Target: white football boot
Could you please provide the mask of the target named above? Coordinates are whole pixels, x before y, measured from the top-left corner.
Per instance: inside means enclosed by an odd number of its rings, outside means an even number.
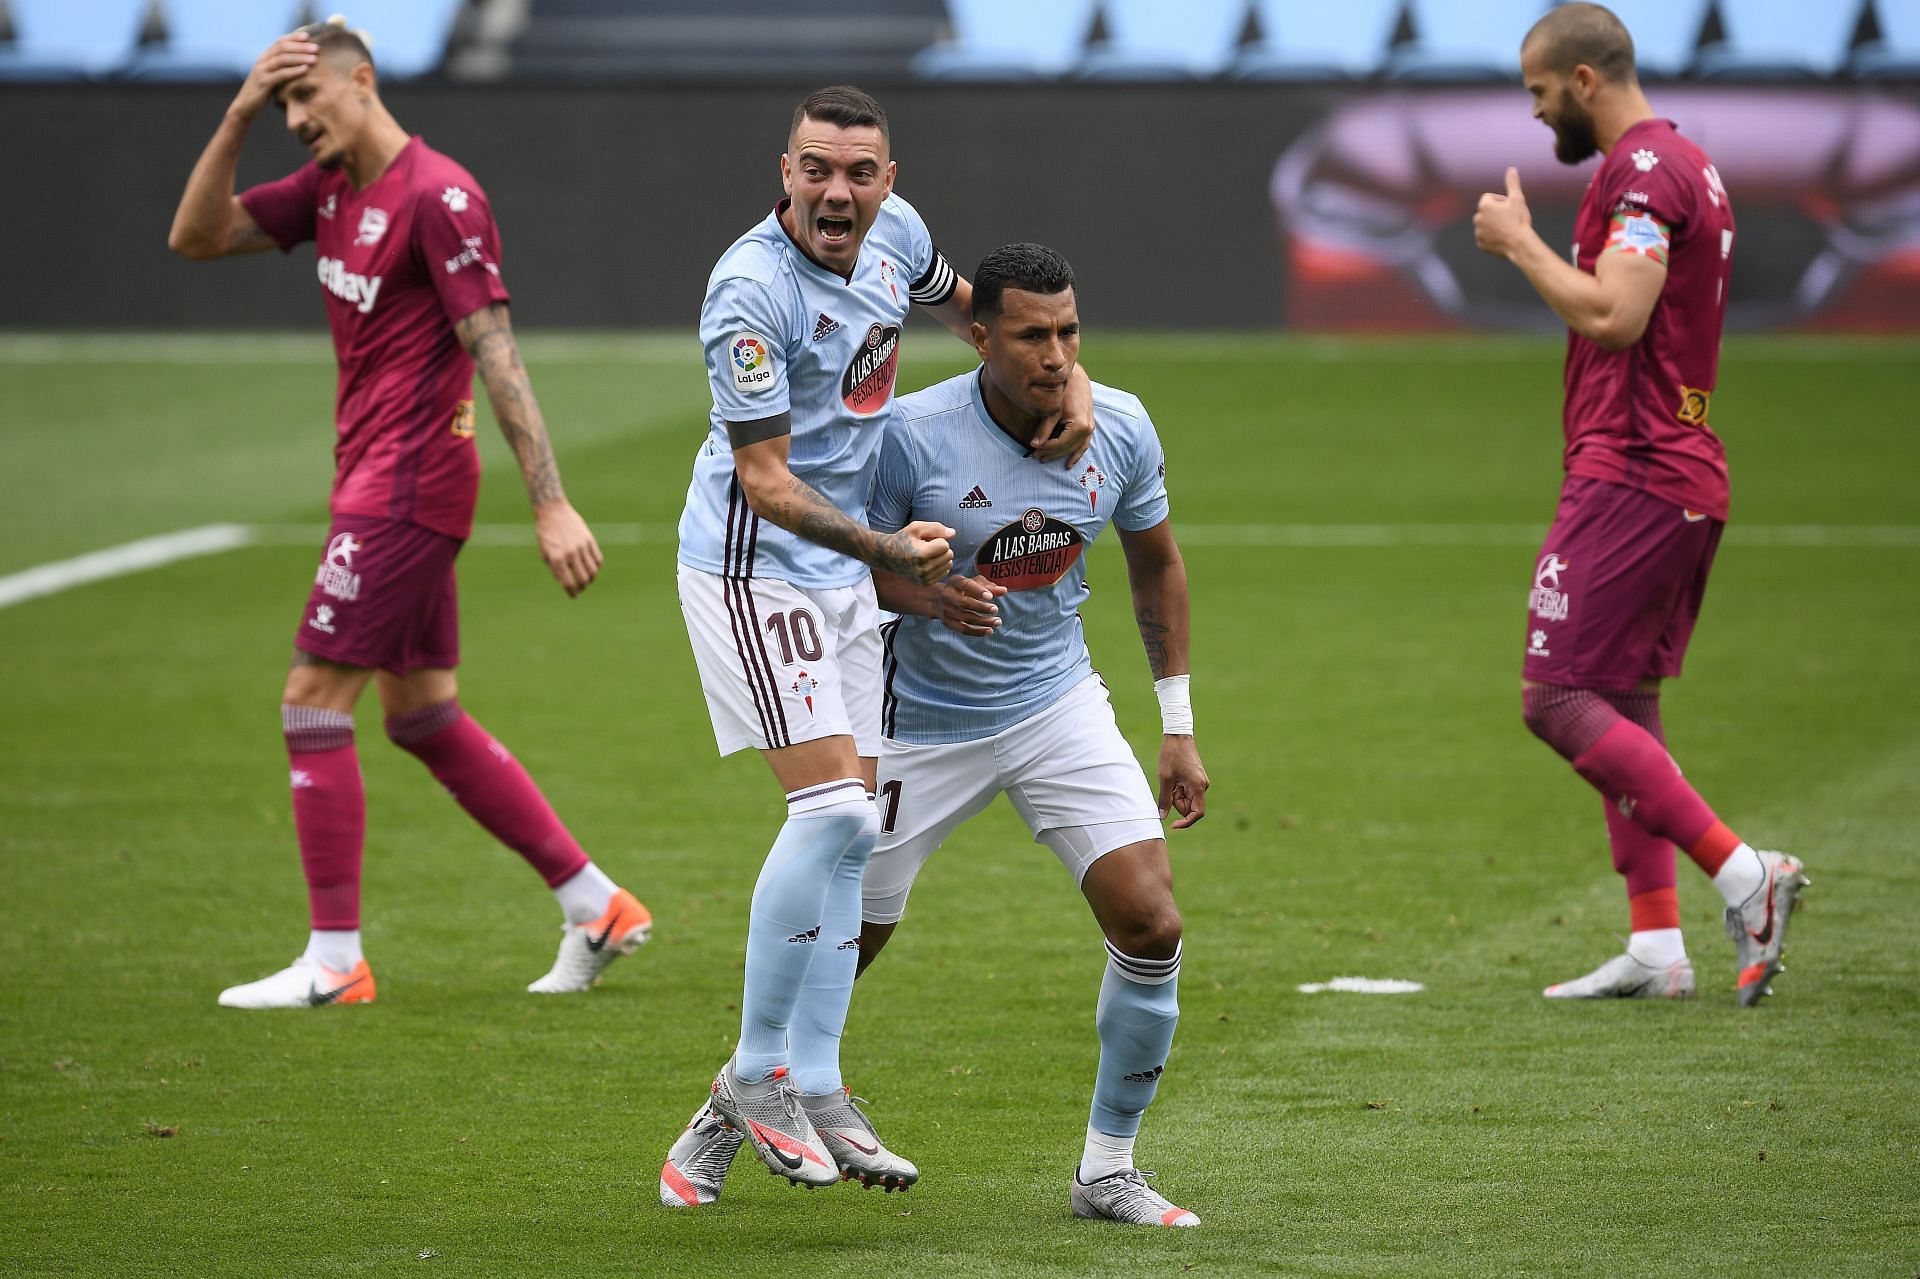
[[[649,910],[627,890],[616,887],[606,911],[597,919],[585,924],[563,926],[563,936],[552,971],[527,986],[528,992],[552,994],[584,992],[592,987],[615,958],[631,953],[648,940],[653,922]]]
[[[1801,890],[1809,884],[1800,860],[1778,852],[1756,850],[1765,873],[1761,886],[1740,906],[1726,908],[1726,929],[1736,946],[1738,965],[1736,984],[1737,1004],[1742,1007],[1755,1006],[1770,993],[1771,978],[1785,970],[1781,962],[1786,929]]]
[[[1690,959],[1684,957],[1671,965],[1660,967],[1645,965],[1629,954],[1624,953],[1606,962],[1590,974],[1545,988],[1543,995],[1550,999],[1658,998],[1679,999],[1692,998],[1695,992],[1695,975]]]
[[[347,973],[334,972],[302,954],[287,968],[256,981],[228,988],[218,996],[220,1006],[250,1009],[299,1008],[368,1003],[374,1002],[377,987],[364,957]]]

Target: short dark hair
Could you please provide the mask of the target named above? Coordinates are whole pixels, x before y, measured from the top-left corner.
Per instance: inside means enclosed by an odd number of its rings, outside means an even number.
[[[1009,288],[1042,295],[1058,294],[1074,287],[1074,273],[1064,257],[1055,250],[1035,243],[1021,242],[1006,245],[992,251],[980,262],[973,275],[971,309],[972,319],[982,321],[1000,314],[1002,294]]]
[[[1591,67],[1610,83],[1631,83],[1637,78],[1633,40],[1625,25],[1613,12],[1598,4],[1575,2],[1559,4],[1535,23],[1521,44],[1523,49],[1538,42],[1550,69],[1565,76],[1583,64]]]
[[[362,62],[372,65],[373,60],[365,33],[347,27],[345,18],[338,14],[325,20],[307,24],[294,33],[316,43],[320,57],[330,58],[346,68]]]
[[[789,137],[805,119],[830,124],[842,128],[873,127],[878,129],[883,139],[890,140],[887,118],[879,103],[872,96],[852,85],[835,85],[820,89],[811,94],[795,108],[790,125]]]

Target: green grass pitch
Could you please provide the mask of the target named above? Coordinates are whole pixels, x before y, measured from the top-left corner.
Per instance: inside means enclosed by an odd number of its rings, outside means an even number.
[[[0,1273],[38,1276],[711,1275],[1913,1276],[1920,1267],[1920,498],[1920,347],[1786,337],[1729,341],[1713,415],[1733,458],[1735,511],[1684,678],[1666,696],[1671,745],[1706,798],[1752,842],[1804,855],[1813,880],[1774,999],[1740,1012],[1716,895],[1682,859],[1681,905],[1703,992],[1691,1005],[1547,1005],[1537,992],[1614,954],[1627,921],[1595,797],[1520,726],[1517,680],[1536,528],[1550,518],[1558,479],[1558,344],[1500,339],[1381,342],[1091,335],[1084,356],[1095,376],[1141,394],[1159,424],[1194,590],[1198,740],[1214,781],[1207,821],[1171,841],[1188,942],[1180,1035],[1138,1154],[1204,1228],[1156,1233],[1073,1221],[1065,1200],[1092,1084],[1099,936],[1065,874],[1000,805],[931,862],[894,944],[858,987],[846,1044],[847,1078],[926,1177],[909,1195],[793,1191],[743,1161],[716,1208],[677,1215],[656,1204],[659,1161],[734,1039],[747,894],[781,810],[759,761],[716,760],[673,592],[671,532],[706,409],[696,350],[681,338],[535,336],[526,349],[574,502],[609,535],[603,581],[568,602],[521,534],[477,541],[461,557],[465,703],[526,762],[587,848],[656,911],[657,938],[584,998],[522,994],[552,959],[558,912],[536,878],[470,823],[362,707],[359,732],[370,806],[364,929],[382,993],[373,1007],[278,1015],[217,1009],[216,991],[287,963],[306,928],[275,704],[324,516],[333,375],[323,337],[0,338],[0,577],[135,538],[225,520],[266,526],[263,542],[0,609]],[[1151,760],[1157,726],[1117,546],[1095,548],[1087,632],[1130,737]],[[488,423],[481,521],[526,529],[524,496]],[[1338,974],[1413,979],[1426,991],[1392,998],[1296,992]],[[962,368],[957,345],[920,335],[904,387]]]

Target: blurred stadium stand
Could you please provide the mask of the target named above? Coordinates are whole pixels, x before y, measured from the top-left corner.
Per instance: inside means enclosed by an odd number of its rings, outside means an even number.
[[[790,75],[805,78],[855,78],[902,73],[914,53],[934,43],[946,16],[941,0],[700,0],[530,0],[523,29],[510,43],[509,64],[514,74],[533,76],[653,77]],[[1027,10],[1050,7],[1028,3]]]
[[[1234,69],[1241,78],[1267,80],[1302,80],[1360,78],[1380,70],[1401,19],[1403,0],[1349,0],[1336,4],[1303,4],[1295,0],[1255,0],[1251,12],[1259,33],[1239,48]]]
[[[1059,0],[1055,3],[1034,4],[1027,0],[946,0],[949,36],[916,54],[911,65],[918,74],[931,79],[1023,79],[1064,74],[1076,66],[1084,55],[1094,18],[1095,0]]]
[[[1185,0],[1177,5],[1163,0],[1105,0],[1103,8],[1108,39],[1102,46],[1088,50],[1081,63],[1081,74],[1100,79],[1170,79],[1203,78],[1220,74],[1234,58],[1249,18],[1246,0]]]
[[[219,81],[241,76],[273,35],[342,7],[351,23],[371,29],[383,74],[401,79],[437,73],[459,80],[679,80],[737,78],[975,81],[1090,80],[1476,81],[1516,74],[1517,35],[1550,6],[1545,0],[736,0],[127,0],[0,0],[0,80],[117,78]],[[1635,34],[1645,77],[1751,80],[1920,78],[1920,0],[1617,0],[1613,6]]]
[[[136,78],[215,79],[244,77],[267,45],[304,21],[305,4],[287,0],[172,0],[164,14],[166,40],[142,45],[126,69]]]
[[[8,16],[13,35],[12,44],[0,48],[0,76],[15,79],[82,78],[106,74],[124,67],[138,44],[147,19],[148,0],[11,0]]]

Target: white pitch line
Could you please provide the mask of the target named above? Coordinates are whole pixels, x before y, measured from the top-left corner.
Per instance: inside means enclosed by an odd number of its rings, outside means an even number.
[[[0,577],[0,608],[101,580],[156,568],[181,560],[252,546],[279,547],[317,547],[325,540],[326,524],[244,524],[222,523],[151,537]],[[1545,533],[1544,525],[1404,524],[1175,524],[1177,538],[1185,547],[1322,549],[1371,548],[1536,547]],[[1735,524],[1726,531],[1728,542],[1753,547],[1864,550],[1920,548],[1920,525]],[[664,523],[600,523],[593,526],[596,538],[604,546],[671,546],[676,541],[676,525]],[[474,526],[469,543],[476,547],[532,547],[535,537],[530,523],[487,523]]]
[[[1296,988],[1299,993],[1312,993],[1333,992],[1367,994],[1393,994],[1416,993],[1426,989],[1421,983],[1398,979],[1378,979],[1359,977],[1336,977],[1325,982],[1300,984]]]
[[[237,524],[215,524],[139,540],[0,577],[0,608],[97,581],[155,568],[184,559],[227,551],[247,544],[253,539],[250,527]]]

